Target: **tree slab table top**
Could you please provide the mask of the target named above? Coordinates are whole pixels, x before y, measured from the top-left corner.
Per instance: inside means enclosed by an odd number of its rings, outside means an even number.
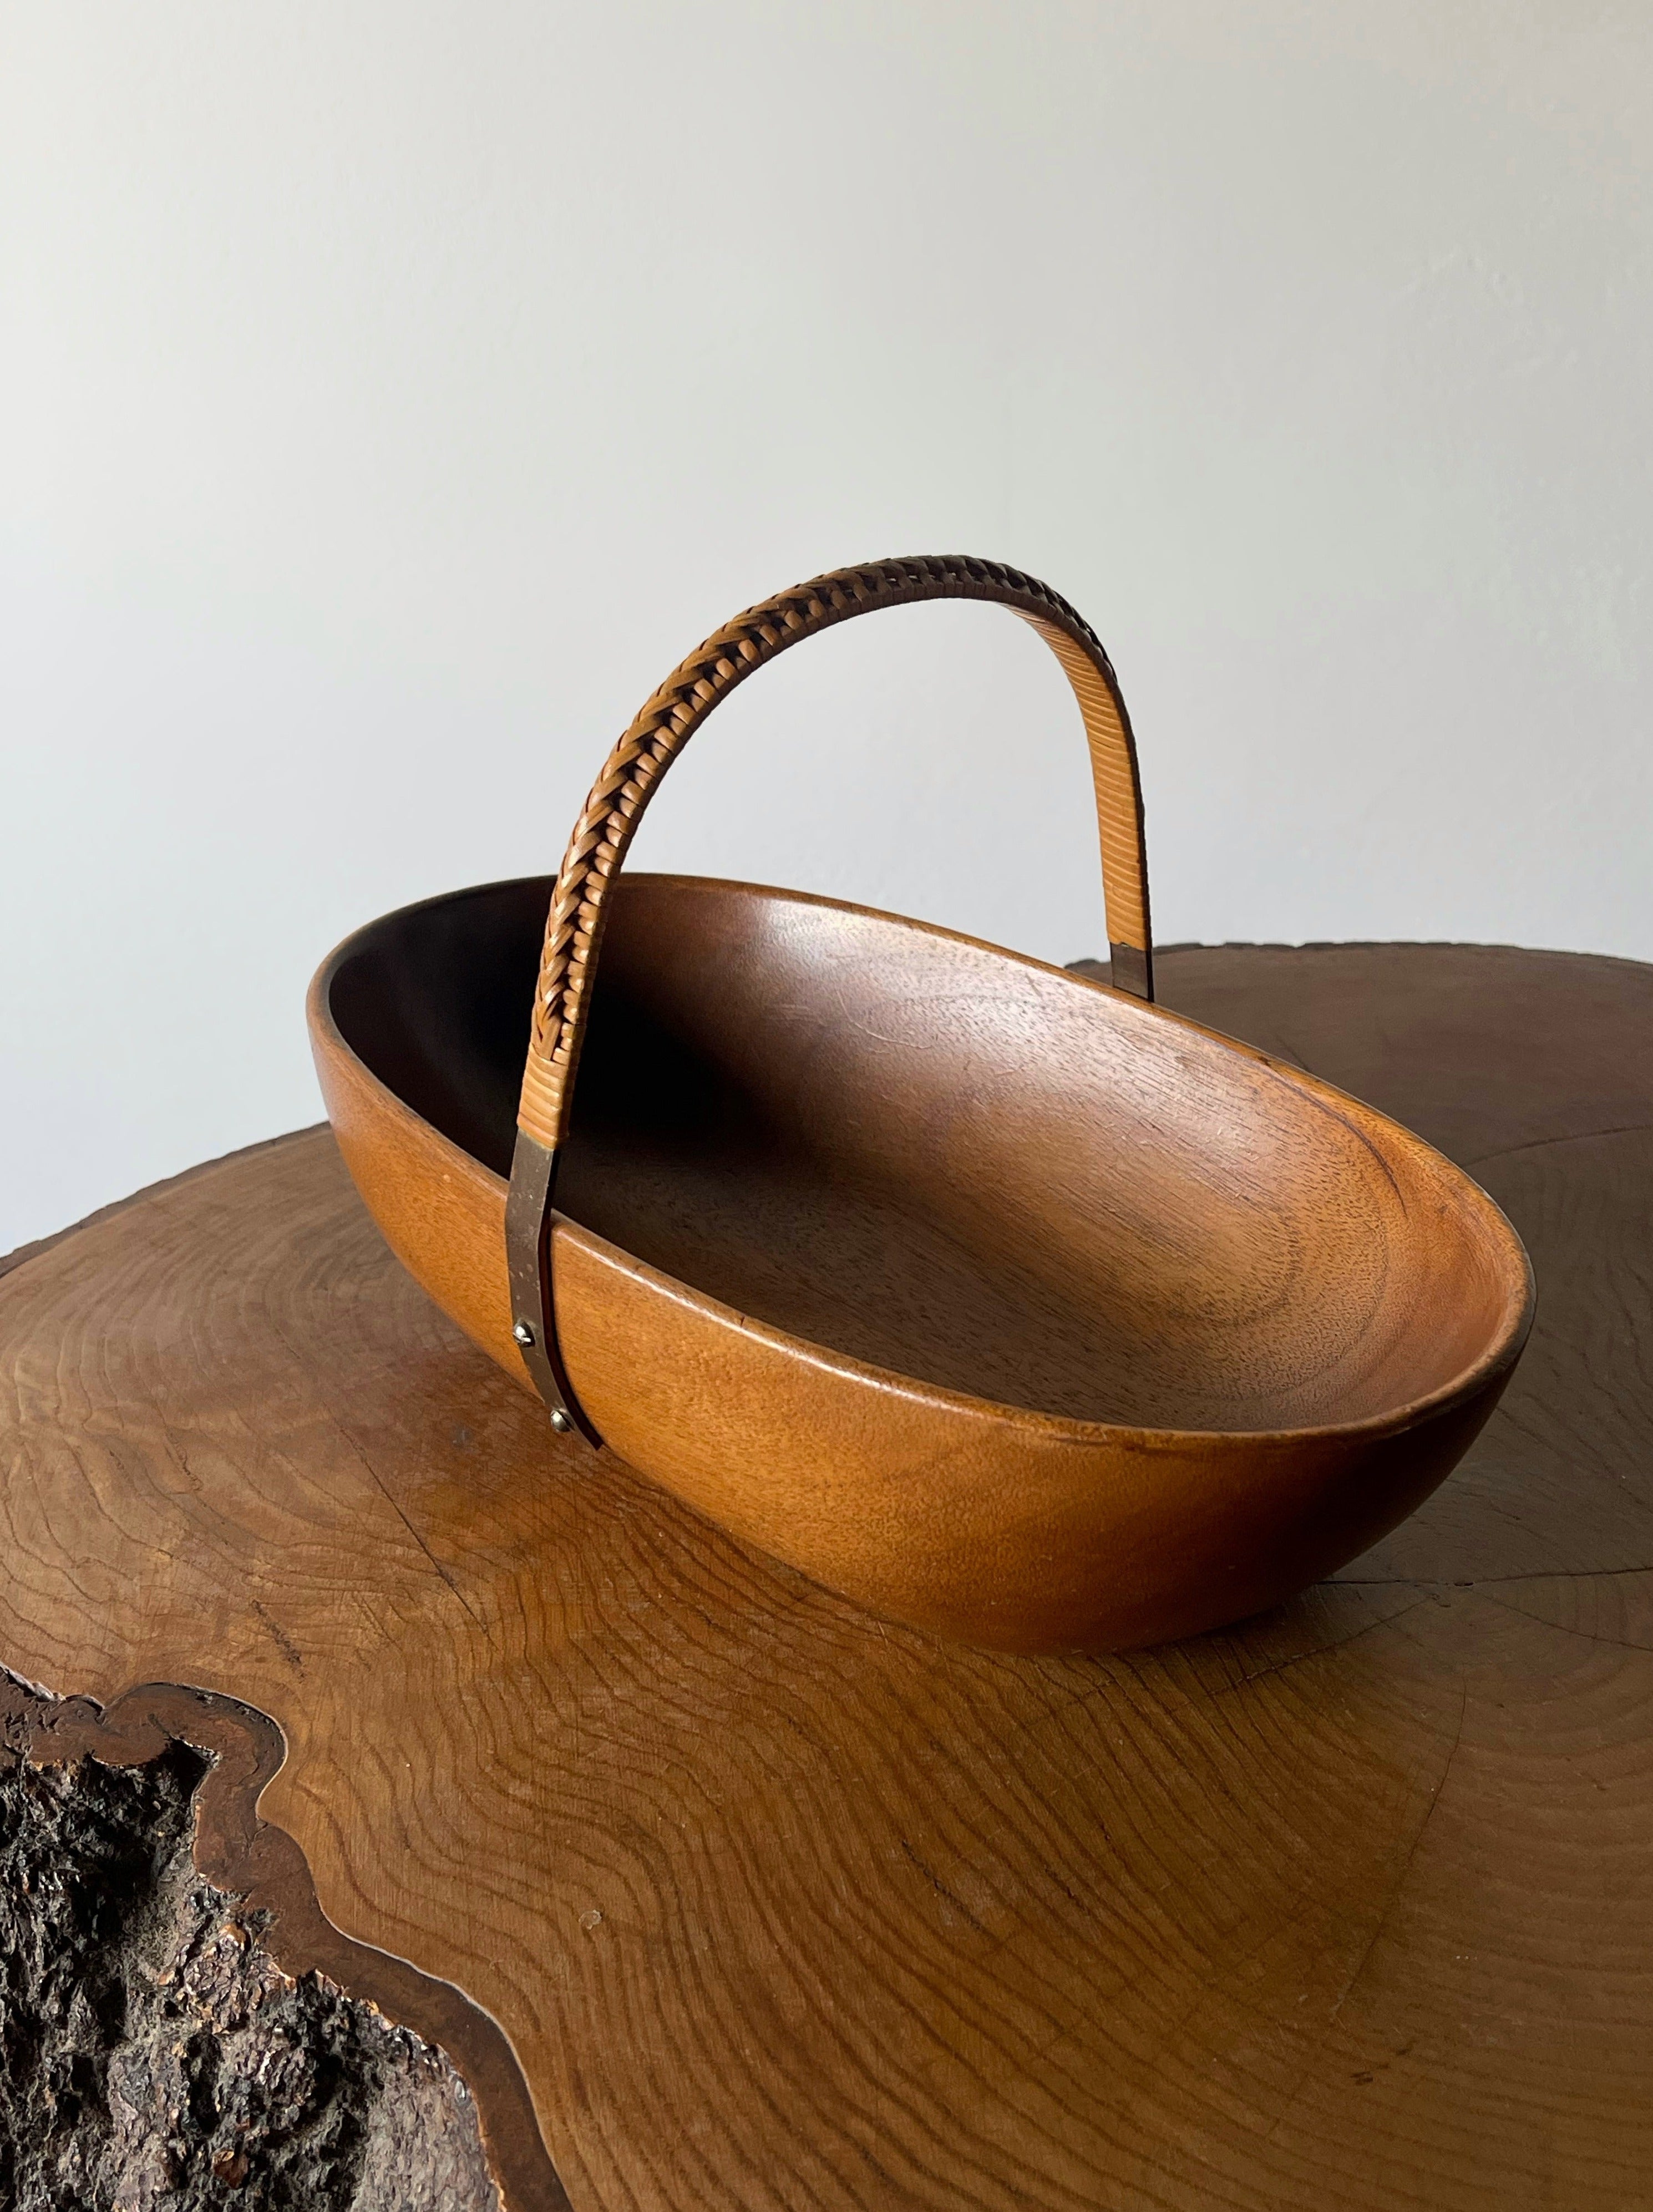
[[[1653,2186],[1653,968],[1487,947],[1186,948],[1161,957],[1164,1001],[1340,1084],[1420,1131],[1485,1184],[1528,1242],[1540,1286],[1535,1334],[1499,1411],[1457,1474],[1383,1545],[1291,1604],[1226,1632],[1125,1657],[1025,1661],[944,1646],[864,1613],[730,1540],[620,1465],[552,1436],[542,1410],[443,1321],[379,1242],[323,1128],[204,1166],[19,1256],[0,1281],[0,1663],[42,1692],[13,1692],[11,1732],[36,1760],[146,1761],[180,1740],[215,1758],[197,1799],[196,1864],[266,1914],[273,1956],[325,1974],[446,2051],[471,2088],[507,2203],[589,2211],[1251,2212],[1647,2206]]]

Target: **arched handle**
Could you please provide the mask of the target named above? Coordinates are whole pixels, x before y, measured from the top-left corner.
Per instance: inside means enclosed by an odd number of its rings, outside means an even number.
[[[659,778],[700,723],[739,682],[789,647],[841,622],[880,608],[941,598],[981,599],[1003,605],[1039,630],[1066,672],[1081,709],[1090,747],[1100,837],[1108,929],[1115,985],[1152,1000],[1152,950],[1143,815],[1133,738],[1113,671],[1100,641],[1073,607],[1039,580],[1000,564],[960,556],[890,560],[819,576],[747,611],[707,640],[651,697],[613,749],[574,828],[553,894],[538,982],[518,1121],[507,1228],[516,1338],[558,1429],[578,1426],[594,1444],[600,1442],[573,1398],[557,1353],[550,1273],[550,1232],[556,1159],[565,1139],[611,887]]]

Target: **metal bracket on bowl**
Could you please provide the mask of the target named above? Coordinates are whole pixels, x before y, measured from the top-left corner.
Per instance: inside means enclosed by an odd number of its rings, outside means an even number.
[[[1111,981],[1115,988],[1127,991],[1151,1004],[1154,998],[1152,948],[1140,948],[1114,940],[1109,945]]]
[[[551,1235],[558,1153],[546,1149],[520,1128],[517,1133],[506,1213],[506,1235],[514,1336],[532,1381],[549,1409],[552,1428],[562,1434],[576,1430],[594,1449],[602,1449],[603,1439],[580,1406],[566,1376],[556,1335],[551,1268]]]

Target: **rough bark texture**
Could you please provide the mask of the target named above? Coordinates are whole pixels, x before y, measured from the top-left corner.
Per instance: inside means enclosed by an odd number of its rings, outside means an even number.
[[[201,1879],[191,1862],[192,1800],[209,1764],[200,1753],[176,1743],[149,1765],[119,1769],[86,1758],[70,1765],[37,1769],[10,1747],[0,1762],[0,2203],[15,2212],[493,2212],[499,2201],[484,2165],[474,2104],[445,2056],[313,1972],[293,1981],[259,1948],[260,1918]]]

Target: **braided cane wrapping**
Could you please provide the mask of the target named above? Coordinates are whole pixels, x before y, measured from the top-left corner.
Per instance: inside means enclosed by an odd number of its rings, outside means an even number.
[[[964,556],[886,560],[820,576],[746,611],[708,639],[651,696],[611,751],[574,827],[555,886],[538,981],[519,1117],[519,1127],[550,1152],[564,1138],[611,884],[661,775],[696,727],[736,684],[789,647],[842,621],[884,607],[944,598],[982,599],[1004,605],[1037,629],[1060,661],[1080,705],[1091,753],[1110,943],[1146,955],[1151,943],[1142,811],[1133,741],[1114,672],[1098,639],[1070,605],[1037,580],[1000,564]]]

